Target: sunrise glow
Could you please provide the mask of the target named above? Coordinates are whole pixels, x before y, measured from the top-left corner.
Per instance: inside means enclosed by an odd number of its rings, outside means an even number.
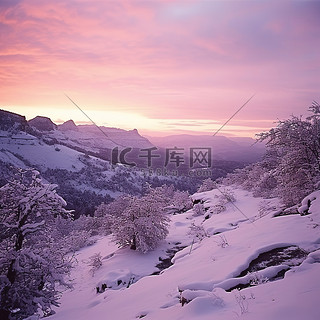
[[[57,123],[72,119],[78,124],[90,122],[66,97],[65,92],[99,125],[129,129],[137,128],[142,134],[161,135],[182,133],[213,134],[251,95],[256,94],[254,98],[220,133],[228,135],[249,136],[273,126],[275,120],[305,113],[313,100],[320,100],[319,86],[320,12],[319,2],[203,1],[67,1],[15,0],[0,2],[0,32],[1,36],[0,57],[0,108],[22,114],[29,119],[38,115],[48,116]]]

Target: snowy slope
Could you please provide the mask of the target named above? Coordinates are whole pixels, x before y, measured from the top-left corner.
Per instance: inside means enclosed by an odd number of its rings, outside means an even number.
[[[153,146],[148,140],[140,135],[137,130],[131,130],[127,131],[122,129],[103,127],[97,127],[93,125],[80,125],[75,128],[78,130],[57,130],[46,132],[46,136],[50,138],[55,139],[61,143],[66,144],[71,147],[77,147],[86,150],[99,153],[99,151],[107,149],[112,149],[115,147],[123,148],[127,147],[136,148],[149,148]]]
[[[80,153],[74,150],[64,146],[57,146],[45,144],[40,139],[22,131],[16,134],[11,134],[5,131],[0,131],[0,156],[1,160],[15,164],[20,167],[25,167],[21,163],[22,161],[18,158],[22,158],[31,164],[44,169],[47,168],[55,168],[66,169],[72,171],[77,171],[84,167],[84,165],[79,159]]]
[[[0,180],[4,182],[12,176],[14,171],[11,167],[22,168],[32,167],[37,169],[47,181],[58,185],[60,194],[66,199],[70,209],[75,210],[76,216],[83,214],[93,214],[95,208],[103,202],[107,202],[125,193],[130,194],[140,194],[147,180],[150,183],[158,183],[177,184],[180,188],[192,186],[185,177],[158,176],[146,173],[138,167],[133,168],[122,165],[112,165],[105,157],[99,158],[100,152],[107,153],[100,148],[107,139],[104,135],[100,133],[100,141],[91,137],[88,141],[88,146],[81,145],[79,141],[75,140],[73,147],[67,137],[64,144],[60,144],[56,138],[59,134],[59,130],[53,130],[44,134],[32,131],[32,135],[22,131],[10,131],[0,130],[0,164],[7,168],[7,175],[1,167],[0,174]],[[127,145],[139,145],[140,140],[144,141],[137,132],[128,132],[123,130],[123,138],[128,137]],[[120,129],[109,130],[118,135]],[[97,142],[97,148],[89,147]],[[71,130],[66,130],[66,132],[78,132]],[[80,132],[86,138],[86,133]],[[84,150],[90,151],[88,155]]]
[[[183,214],[172,216],[169,236],[156,251],[147,254],[143,254],[127,249],[117,249],[109,237],[101,238],[95,245],[82,249],[77,256],[78,264],[73,271],[74,290],[64,292],[56,315],[52,316],[51,320],[74,319],[82,320],[106,318],[127,320],[140,318],[149,319],[236,319],[240,317],[246,319],[303,319],[314,320],[319,319],[320,307],[318,300],[320,290],[320,192],[316,192],[309,197],[311,204],[310,208],[306,208],[311,214],[303,216],[299,215],[275,216],[275,212],[280,212],[277,199],[264,200],[254,197],[247,191],[234,189],[236,200],[234,204],[228,203],[225,211],[218,214],[212,213],[210,218],[206,219],[202,216],[195,217],[192,210]],[[159,257],[165,258],[167,249],[178,246],[188,246],[176,254],[172,260],[175,264],[156,275],[152,275],[159,261]],[[202,200],[208,209],[207,214],[214,210],[220,195],[218,189],[194,195],[194,199]],[[104,258],[102,267],[92,276],[87,261],[90,256],[100,252]],[[203,226],[209,236],[198,242],[189,233],[191,223]],[[269,251],[269,259],[274,259],[271,265],[261,257],[257,271],[246,274],[240,274],[250,266],[259,255]],[[104,293],[96,293],[96,288],[104,283],[109,287]],[[240,284],[249,285],[253,285],[241,290],[228,290]],[[296,250],[294,254],[290,255],[290,250]],[[271,257],[273,250],[279,250]],[[127,288],[129,281],[134,283]]]

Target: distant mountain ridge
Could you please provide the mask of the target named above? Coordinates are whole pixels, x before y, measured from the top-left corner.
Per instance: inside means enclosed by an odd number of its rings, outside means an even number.
[[[47,143],[52,144],[61,144],[81,152],[98,155],[104,155],[103,158],[106,159],[106,152],[116,147],[121,149],[129,147],[134,148],[150,148],[154,146],[145,138],[140,135],[137,129],[129,130],[125,130],[116,128],[91,125],[76,125],[73,120],[69,120],[57,126],[50,118],[42,116],[37,116],[27,122],[30,127],[38,132]]]
[[[100,156],[106,159],[110,160],[111,150],[117,147],[120,149],[128,148],[139,149],[151,148],[155,146],[162,150],[175,147],[187,149],[194,147],[206,147],[211,148],[212,158],[218,160],[249,162],[255,162],[261,159],[265,151],[264,144],[255,144],[255,140],[250,138],[232,137],[204,135],[193,135],[187,134],[175,135],[171,135],[164,137],[145,137],[139,134],[137,129],[130,130],[92,125],[76,125],[73,120],[69,120],[60,125],[56,125],[50,118],[43,116],[38,116],[26,122],[25,117],[5,110],[0,110],[0,129],[5,130],[21,130],[42,137],[46,143],[53,144],[61,144],[81,152]],[[105,156],[108,152],[109,156]]]
[[[207,147],[211,149],[213,159],[224,160],[228,160],[250,162],[255,162],[261,159],[265,151],[265,145],[256,142],[254,139],[245,137],[244,138],[240,137],[231,138],[223,136],[203,135],[196,135],[182,134],[180,135],[173,135],[162,137],[148,137],[149,141],[158,147],[166,148],[174,146],[187,149],[197,147]]]

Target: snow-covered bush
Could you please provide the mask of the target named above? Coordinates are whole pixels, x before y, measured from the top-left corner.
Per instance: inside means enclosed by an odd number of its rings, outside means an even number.
[[[68,252],[74,252],[84,247],[91,245],[95,242],[91,237],[91,233],[90,231],[82,230],[73,230],[63,239],[65,243],[64,249]]]
[[[226,205],[230,202],[234,202],[236,201],[235,196],[233,191],[229,189],[223,189],[222,191],[221,189],[221,194],[215,196],[216,200],[217,198],[216,204],[212,207],[212,211],[214,214],[218,214],[226,210]]]
[[[208,236],[203,226],[201,225],[197,225],[194,223],[193,222],[190,226],[190,229],[189,234],[195,239],[199,241],[203,240],[204,238]]]
[[[93,277],[95,273],[100,267],[101,269],[102,263],[102,257],[100,251],[99,253],[95,253],[95,254],[89,257],[89,261],[88,264],[91,268],[90,271]]]
[[[201,216],[205,214],[205,209],[203,204],[201,203],[196,203],[193,207],[193,216]]]
[[[275,190],[277,186],[277,180],[274,175],[274,171],[269,171],[261,174],[259,178],[257,183],[252,187],[253,196],[258,197],[271,198],[276,196],[277,194]]]
[[[60,248],[60,244],[53,236],[53,230],[55,226],[55,217],[60,216],[68,217],[70,213],[63,208],[67,203],[55,192],[56,185],[44,184],[35,170],[20,170],[16,179],[0,188],[0,265],[0,293],[1,297],[0,308],[1,319],[22,319],[36,313],[39,309],[44,316],[52,314],[51,305],[58,306],[58,292],[56,287],[57,283],[68,286],[64,279],[64,275],[68,274],[71,267],[71,261]]]
[[[225,201],[220,198],[220,200],[212,207],[212,211],[214,214],[218,214],[226,210],[226,208]]]
[[[251,274],[250,285],[252,286],[256,286],[258,285],[267,283],[270,280],[266,277],[265,277],[257,272],[255,272]]]
[[[259,202],[259,206],[257,218],[261,218],[269,214],[270,212],[278,210],[276,209],[278,208],[274,205],[269,205],[271,204],[266,201],[268,200],[263,200]]]
[[[223,198],[226,203],[232,202],[235,202],[236,200],[234,192],[231,189],[225,188],[220,192],[222,193],[219,197],[223,202]]]
[[[215,182],[210,178],[205,179],[202,183],[202,184],[199,188],[197,192],[201,192],[210,191],[216,188]]]

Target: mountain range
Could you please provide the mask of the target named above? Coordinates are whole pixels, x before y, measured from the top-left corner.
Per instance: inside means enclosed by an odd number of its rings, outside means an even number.
[[[212,166],[210,172],[210,178],[215,179],[260,158],[264,151],[263,146],[253,145],[254,139],[232,139],[223,137],[179,135],[162,138],[144,137],[135,129],[129,130],[91,125],[76,125],[71,119],[60,125],[55,124],[49,117],[38,116],[28,121],[24,116],[0,109],[0,186],[4,184],[11,178],[17,168],[35,167],[48,182],[58,184],[58,191],[67,201],[69,209],[76,209],[76,215],[93,213],[96,206],[103,202],[108,202],[124,193],[135,194],[143,194],[146,182],[154,186],[159,186],[163,184],[174,184],[177,189],[195,192],[203,179],[208,176],[192,174],[189,166],[188,151],[183,163],[177,167],[175,163],[169,163],[166,169],[176,171],[174,175],[163,172],[164,160],[167,155],[166,148],[177,147],[181,149],[187,149],[193,147],[206,147],[212,149]],[[124,150],[131,151],[126,154],[126,161],[137,165],[131,166],[123,164],[118,156]],[[156,155],[149,167],[146,155],[147,149],[151,149]],[[114,148],[118,148],[116,160],[113,152]],[[201,164],[193,170],[203,170]]]
[[[136,149],[140,149],[156,147],[162,149],[177,147],[187,149],[194,147],[204,147],[211,148],[212,158],[218,160],[253,162],[259,161],[264,153],[265,149],[263,144],[255,143],[255,140],[250,138],[217,136],[209,135],[190,135],[184,134],[161,137],[141,136],[137,129],[129,130],[107,127],[99,127],[94,124],[90,125],[76,125],[73,120],[69,120],[60,125],[56,125],[50,118],[42,116],[38,116],[28,121],[23,116],[10,112],[4,110],[0,110],[0,130],[9,131],[19,130],[24,131],[32,135],[41,136],[49,144],[60,144],[79,151],[100,154],[105,154],[107,150],[117,147],[121,149],[129,147]]]

